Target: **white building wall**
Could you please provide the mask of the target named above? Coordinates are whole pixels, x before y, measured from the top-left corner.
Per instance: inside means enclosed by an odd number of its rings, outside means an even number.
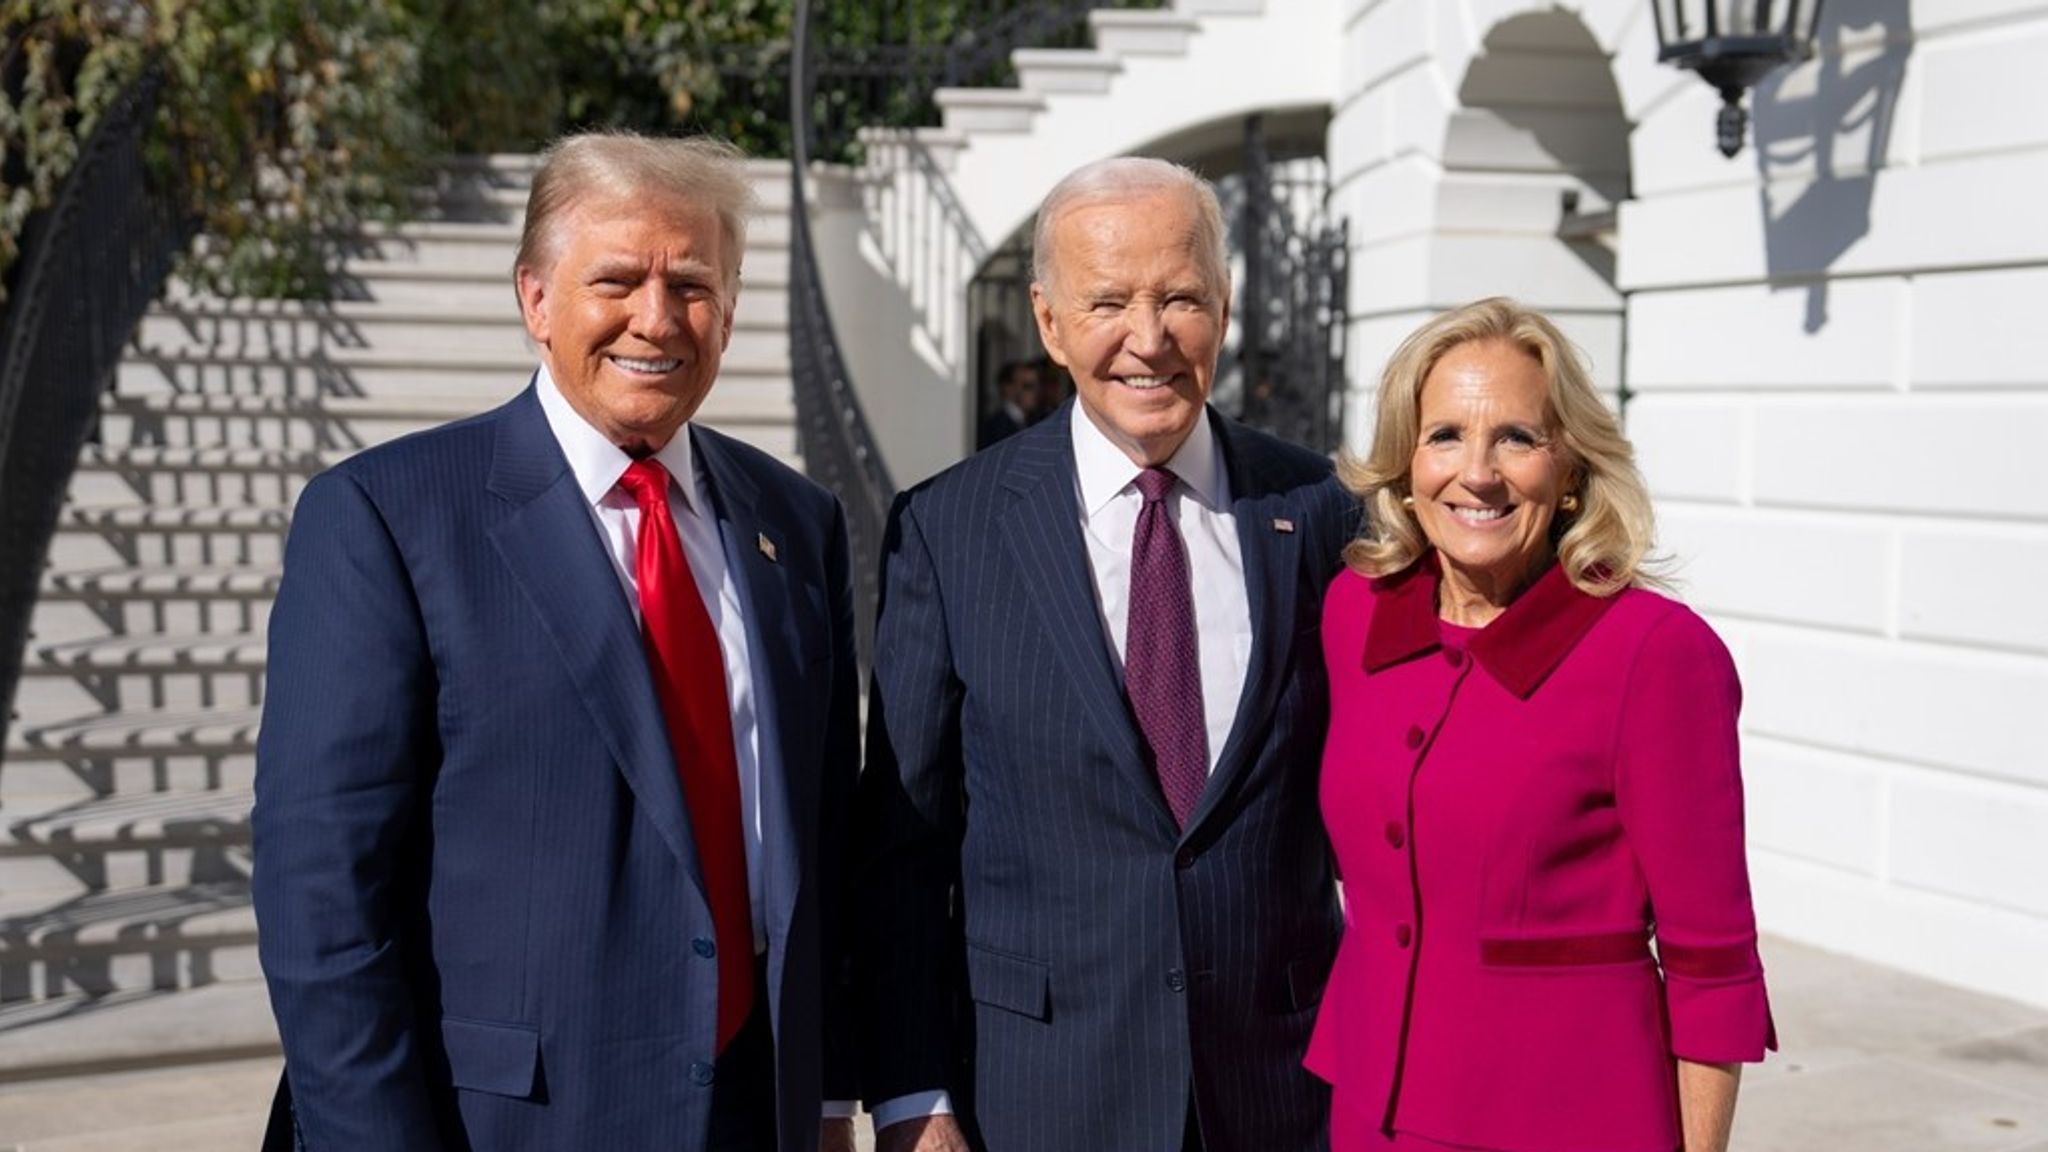
[[[1390,347],[1428,313],[1486,291],[1506,291],[1575,316],[1598,371],[1623,378],[1634,395],[1627,417],[1689,600],[1709,616],[1737,654],[1746,689],[1744,732],[1753,874],[1765,929],[1974,988],[2048,1005],[2048,394],[2041,318],[2048,309],[2048,4],[2038,0],[1859,0],[1830,4],[1822,55],[1759,92],[1753,146],[1731,163],[1712,147],[1715,95],[1700,81],[1654,64],[1654,30],[1642,1],[1345,0],[1331,163],[1354,232],[1353,411],[1369,418],[1371,385]],[[1598,292],[1511,254],[1520,249],[1445,212],[1447,173],[1484,163],[1446,157],[1466,71],[1499,20],[1560,7],[1572,11],[1607,53],[1628,121],[1633,196],[1619,211],[1619,288],[1625,295],[1626,363],[1584,312]]]

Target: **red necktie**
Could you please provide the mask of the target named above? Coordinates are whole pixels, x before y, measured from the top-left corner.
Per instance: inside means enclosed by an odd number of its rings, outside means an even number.
[[[718,971],[718,1047],[721,1052],[750,1015],[754,996],[753,936],[741,820],[739,780],[724,663],[718,637],[682,548],[667,497],[669,475],[659,463],[648,458],[631,463],[618,485],[636,499],[641,513],[637,539],[636,574],[647,656],[677,765],[713,920]]]

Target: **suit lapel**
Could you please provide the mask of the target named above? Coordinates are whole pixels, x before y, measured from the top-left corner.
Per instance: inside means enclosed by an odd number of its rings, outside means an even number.
[[[1104,636],[1080,525],[1070,424],[1063,414],[1047,421],[1044,434],[1026,433],[1031,439],[1018,445],[1003,484],[1018,497],[998,516],[1003,539],[1025,587],[1058,651],[1065,673],[1074,683],[1105,745],[1134,781],[1170,821],[1170,811],[1155,781]]]
[[[494,547],[534,607],[562,657],[565,670],[648,819],[701,888],[702,880],[683,807],[680,783],[634,617],[613,566],[600,545],[590,512],[530,387],[510,404],[499,422],[488,488],[512,507],[489,532]]]
[[[1187,828],[1195,830],[1232,790],[1252,762],[1292,660],[1301,537],[1308,526],[1301,510],[1288,503],[1285,485],[1274,482],[1256,442],[1233,434],[1230,422],[1216,417],[1212,421],[1228,472],[1254,638],[1233,727]]]
[[[801,681],[808,630],[823,625],[823,619],[798,604],[783,554],[788,543],[780,519],[786,510],[779,499],[765,499],[762,489],[718,434],[692,426],[693,450],[703,465],[729,571],[734,574],[746,626],[758,739],[758,786],[762,818],[764,904],[772,936],[784,934],[794,907],[796,879],[801,873],[797,846],[812,843],[817,804],[815,773],[786,770],[791,757],[806,747],[807,718],[800,703],[808,698]]]

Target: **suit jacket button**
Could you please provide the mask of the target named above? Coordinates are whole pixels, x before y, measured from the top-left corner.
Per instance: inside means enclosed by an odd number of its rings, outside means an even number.
[[[1398,850],[1405,845],[1405,833],[1402,823],[1398,821],[1389,821],[1385,827],[1385,838],[1390,847]]]
[[[700,1061],[692,1063],[689,1072],[690,1082],[695,1086],[704,1087],[712,1085],[715,1077],[715,1067],[709,1063]]]
[[[1405,737],[1407,747],[1411,749],[1419,749],[1423,744],[1425,737],[1424,731],[1418,726],[1411,725]]]
[[[714,941],[705,937],[697,937],[692,942],[692,948],[696,955],[702,958],[709,959],[716,956],[716,947]]]
[[[1445,659],[1452,668],[1460,668],[1464,662],[1466,654],[1461,648],[1445,648],[1443,651]]]
[[[1176,993],[1183,992],[1186,986],[1186,980],[1183,971],[1178,968],[1171,968],[1167,975],[1167,984],[1170,990]]]
[[[1175,855],[1175,865],[1177,869],[1186,870],[1192,868],[1196,861],[1196,853],[1191,849],[1182,849]]]
[[[1404,923],[1396,926],[1394,932],[1395,941],[1398,947],[1405,949],[1409,947],[1412,941],[1412,930],[1410,925]]]

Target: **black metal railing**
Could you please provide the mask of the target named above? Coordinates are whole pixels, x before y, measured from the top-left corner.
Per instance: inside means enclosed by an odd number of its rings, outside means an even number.
[[[869,127],[910,127],[938,123],[939,115],[932,93],[941,88],[1006,86],[1016,80],[1010,56],[1018,48],[1078,48],[1090,45],[1088,13],[1097,8],[1164,8],[1166,0],[868,0],[817,6],[803,33],[810,51],[809,153],[816,159],[845,162],[858,154],[858,130]]]
[[[1241,420],[1292,441],[1328,453],[1341,446],[1345,369],[1348,280],[1348,222],[1330,216],[1328,166],[1319,154],[1276,159],[1270,148],[1263,114],[1246,117],[1241,171],[1219,178],[1219,194],[1231,216],[1232,239],[1245,268],[1237,303],[1239,342],[1233,358]]]
[[[799,447],[809,476],[838,494],[848,514],[858,643],[863,668],[872,652],[874,609],[878,599],[883,532],[896,490],[850,378],[834,332],[811,231],[807,185],[815,128],[810,109],[815,78],[809,0],[797,0],[794,19],[791,82],[792,186],[789,303],[793,379]]]
[[[124,345],[191,236],[190,224],[168,197],[153,194],[143,150],[162,76],[151,68],[107,110],[49,208],[30,218],[8,302],[0,313],[0,703],[0,750],[4,744],[40,578],[78,454],[94,429],[100,394],[112,380]]]

